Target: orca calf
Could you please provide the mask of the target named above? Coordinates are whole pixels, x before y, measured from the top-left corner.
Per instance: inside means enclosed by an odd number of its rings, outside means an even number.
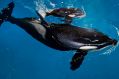
[[[65,18],[64,22],[65,20],[65,23],[69,23],[69,25],[72,21],[72,18],[76,17],[81,18],[86,16],[86,15],[85,11],[82,10],[78,8],[58,8],[60,9],[55,9],[49,12],[46,12],[46,16],[50,16],[51,15],[57,17],[64,17]]]
[[[76,50],[76,52],[74,56],[73,56],[70,65],[71,63],[71,69],[73,70],[77,70],[75,69],[79,68],[88,52],[88,51],[93,50],[98,50],[107,46],[112,45],[114,45],[113,46],[117,44],[117,40],[113,39],[102,33],[97,31],[97,30],[85,28],[75,26],[68,24],[58,24],[52,23],[48,24],[41,15],[37,12],[36,12],[40,18],[40,20],[39,20],[35,18],[29,17],[31,18],[16,18],[12,16],[11,15],[12,11],[14,7],[14,3],[12,2],[10,3],[9,3],[8,7],[2,10],[2,12],[0,14],[0,24],[1,24],[5,21],[7,21],[14,24],[18,25],[19,27],[23,29],[34,38],[39,41],[48,46],[54,49],[63,51]]]

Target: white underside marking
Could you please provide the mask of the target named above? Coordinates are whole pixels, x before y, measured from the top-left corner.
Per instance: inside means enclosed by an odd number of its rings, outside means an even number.
[[[95,49],[98,47],[94,46],[83,46],[78,49],[86,50]]]
[[[46,29],[40,24],[32,22],[31,24],[33,24],[38,33],[45,39],[46,31]]]

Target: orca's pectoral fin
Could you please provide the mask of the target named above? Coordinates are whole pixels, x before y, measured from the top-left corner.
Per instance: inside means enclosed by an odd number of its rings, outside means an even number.
[[[83,61],[85,56],[87,55],[87,51],[77,50],[77,51],[73,57],[72,56],[72,60],[70,64],[71,64],[71,70],[77,70],[75,69],[79,68]]]

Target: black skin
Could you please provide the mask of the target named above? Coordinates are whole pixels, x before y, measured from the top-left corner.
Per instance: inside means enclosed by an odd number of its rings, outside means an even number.
[[[53,16],[57,17],[61,17],[65,18],[64,22],[65,20],[65,23],[70,24],[72,22],[72,18],[74,18],[69,16],[70,14],[74,14],[75,16],[75,17],[84,15],[84,12],[81,10],[77,8],[60,8],[58,9],[54,9],[53,11],[45,13],[48,14],[46,16],[52,15]]]
[[[90,46],[95,44],[97,47],[98,48],[94,50],[100,49],[107,46],[112,45],[116,45],[117,41],[110,38],[102,33],[92,29],[87,29],[79,27],[74,26],[69,24],[57,24],[53,23],[49,24],[45,21],[41,15],[37,13],[41,20],[41,22],[39,22],[39,26],[42,25],[46,30],[45,40],[38,31],[33,24],[30,23],[35,20],[37,19],[33,18],[16,18],[12,16],[11,15],[12,11],[14,7],[14,4],[12,3],[10,3],[7,8],[5,8],[0,15],[0,23],[2,24],[3,21],[9,21],[9,22],[17,25],[21,28],[23,29],[34,38],[39,41],[48,46],[54,49],[60,50],[63,51],[76,50],[76,54],[73,57],[70,64],[71,64],[71,69],[73,70],[77,70],[75,69],[79,68],[82,63],[84,59],[87,54],[88,51],[91,51],[89,50],[85,50],[79,49],[82,45],[79,44],[82,43],[87,46],[88,45]],[[10,9],[8,9],[9,6]],[[94,41],[97,40],[99,41]],[[11,4],[13,5],[10,5]]]

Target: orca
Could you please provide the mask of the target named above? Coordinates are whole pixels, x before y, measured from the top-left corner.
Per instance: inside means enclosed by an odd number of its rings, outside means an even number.
[[[86,15],[85,11],[82,10],[78,8],[57,8],[59,9],[55,9],[48,12],[46,12],[46,16],[50,16],[51,15],[57,17],[64,17],[65,18],[64,22],[65,20],[65,23],[69,23],[69,25],[72,21],[72,18],[77,17],[78,18],[82,18],[86,16]]]
[[[62,51],[68,51],[72,50],[76,51],[76,52],[72,58],[71,63],[70,61],[71,66],[71,70],[75,70],[79,68],[81,65],[84,59],[88,53],[89,51],[94,50],[98,50],[111,45],[113,46],[117,44],[117,40],[114,39],[109,37],[101,32],[98,32],[100,31],[94,29],[84,28],[65,23],[63,24],[50,23],[46,22],[44,18],[36,11],[37,14],[40,18],[40,20],[36,18],[32,17],[20,18],[16,18],[12,16],[11,16],[14,6],[14,2],[10,2],[12,3],[9,3],[8,7],[5,8],[1,11],[0,16],[0,24],[1,24],[6,21],[11,22],[9,23],[15,24],[24,30],[29,34],[35,39],[50,47],[51,48]]]

